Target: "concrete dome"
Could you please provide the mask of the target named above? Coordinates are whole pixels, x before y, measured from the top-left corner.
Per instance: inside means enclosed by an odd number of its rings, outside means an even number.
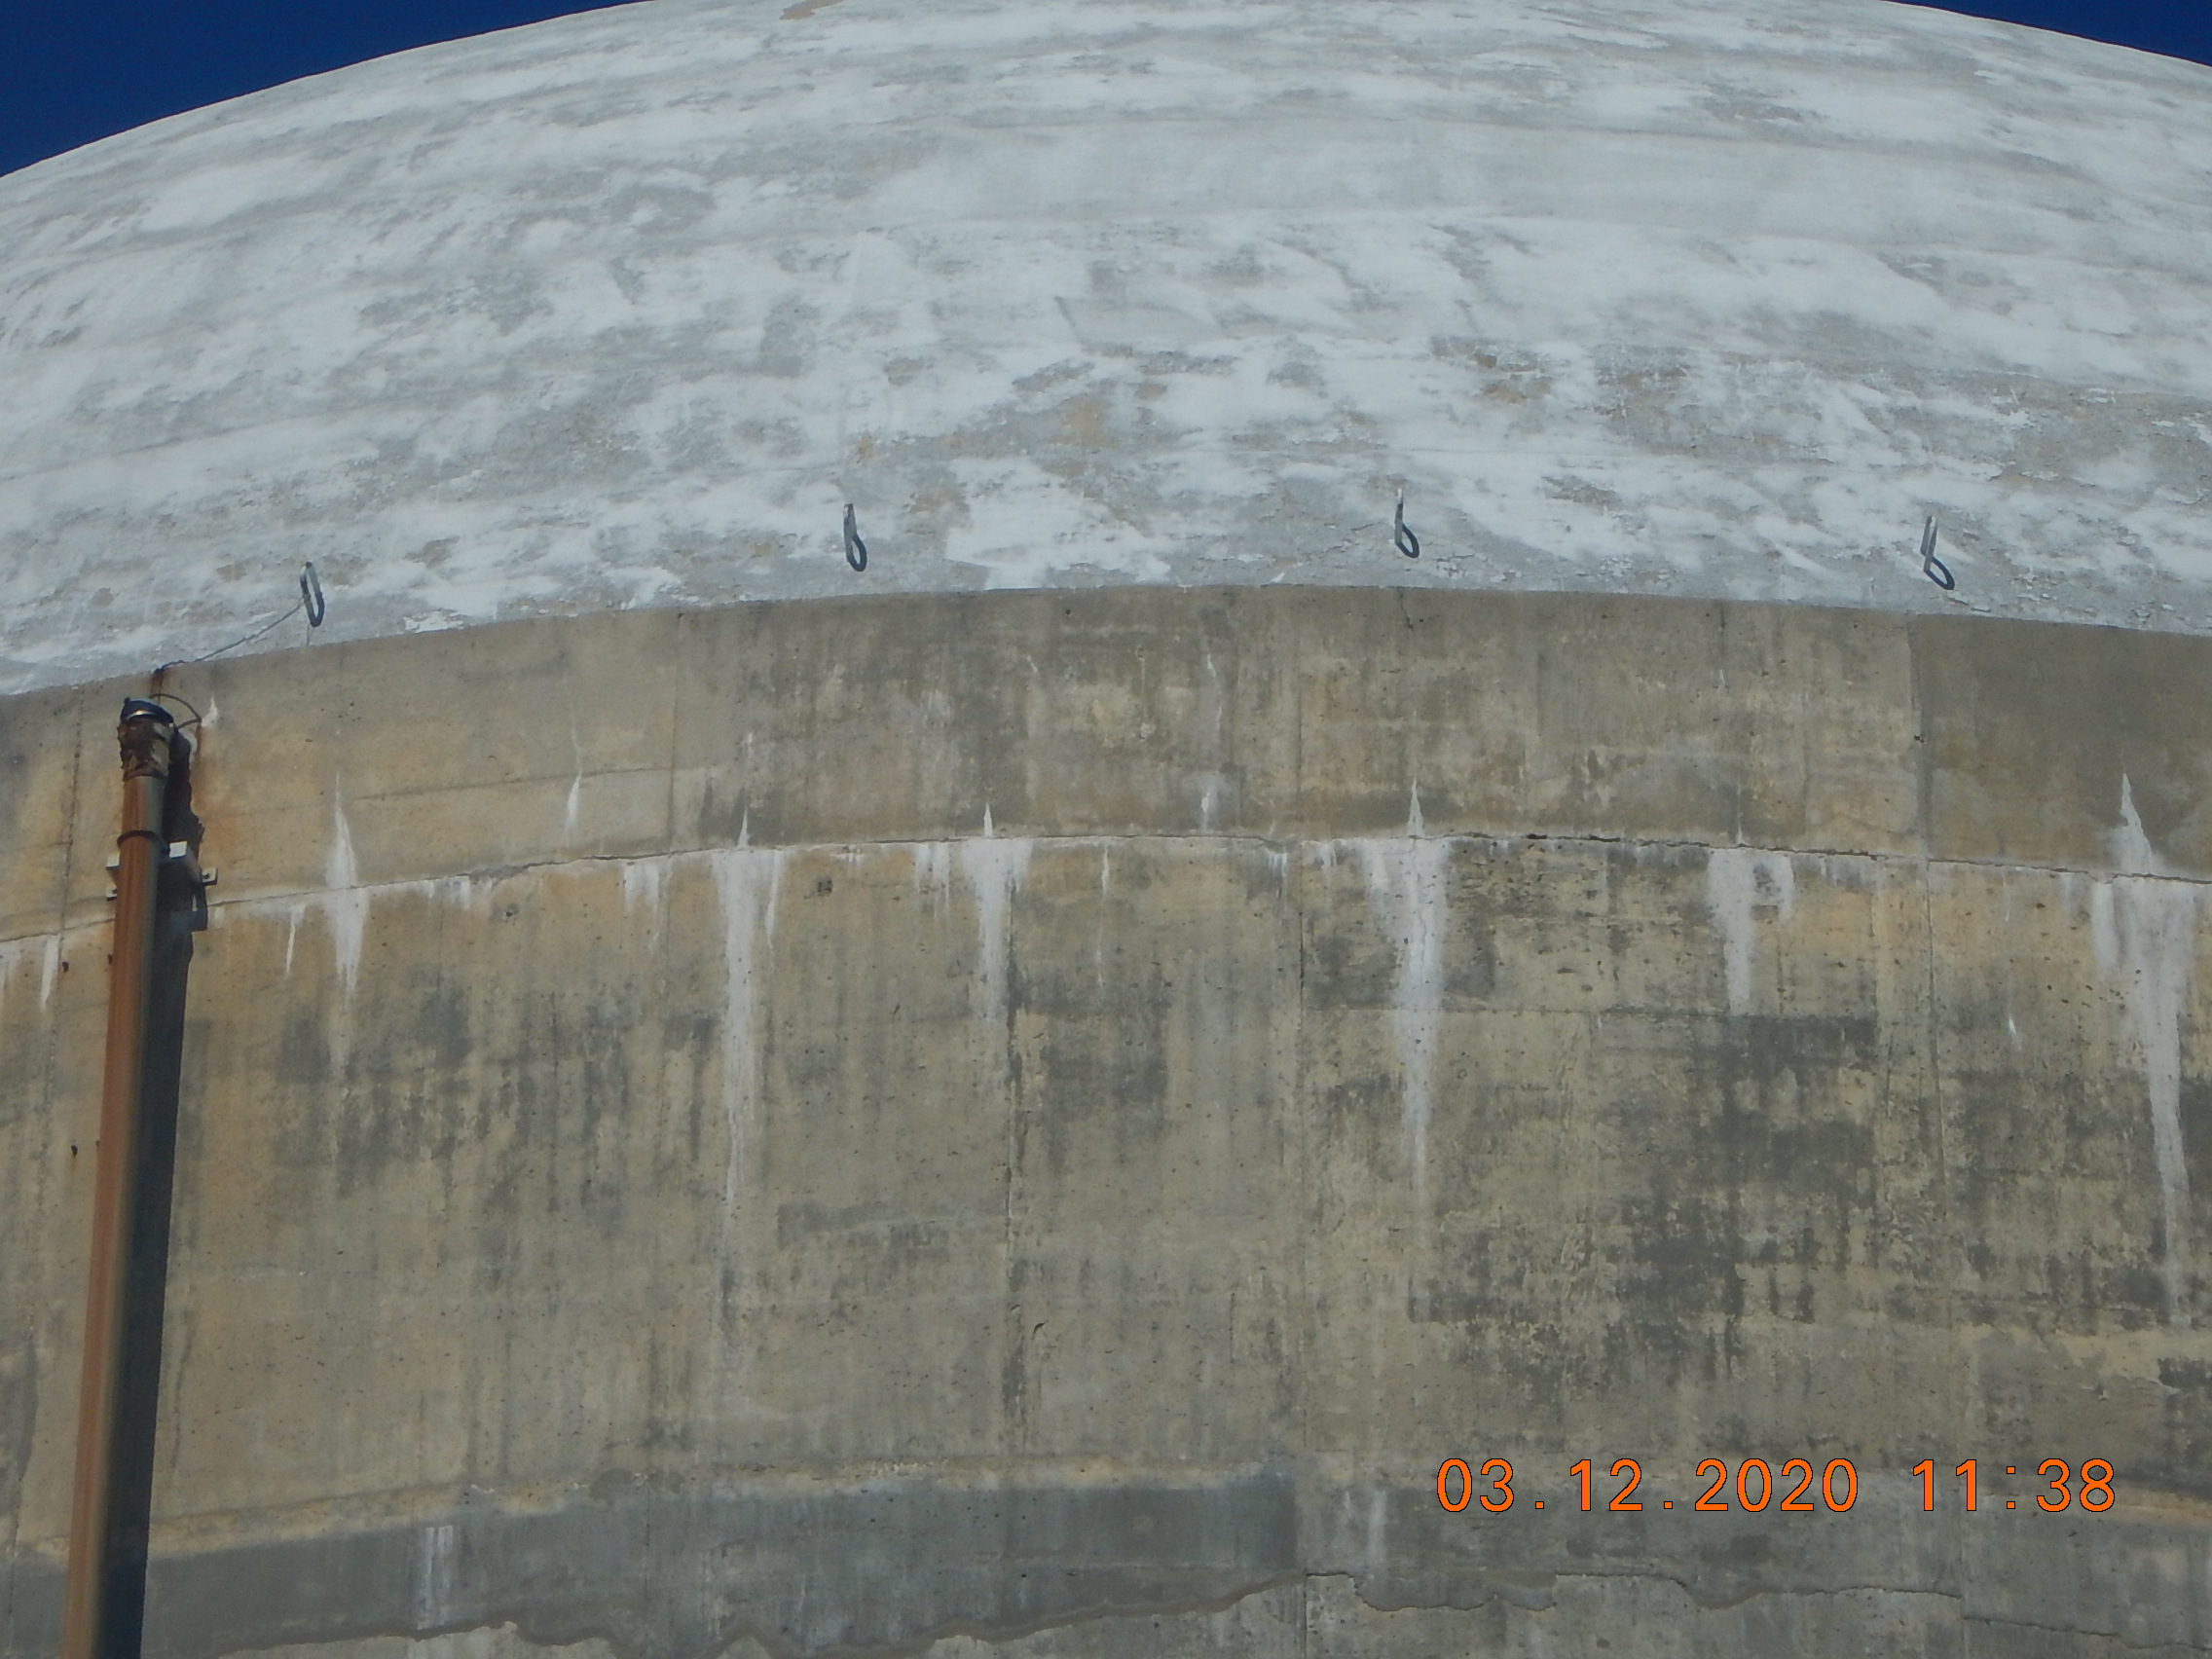
[[[657,0],[387,58],[160,123],[0,181],[0,691],[72,682],[208,651],[282,609],[302,560],[320,564],[340,638],[540,613],[869,591],[1121,583],[1368,583],[1675,593],[2212,629],[2212,79],[2203,68],[1935,12],[1867,3],[1149,3]],[[1913,557],[1932,512],[1961,584],[1947,603]],[[845,501],[875,553],[864,577],[838,557]],[[1423,557],[1392,552],[1389,520],[1399,488]]]

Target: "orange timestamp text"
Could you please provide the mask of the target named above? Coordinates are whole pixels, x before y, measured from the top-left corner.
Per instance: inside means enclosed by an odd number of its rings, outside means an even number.
[[[1721,1458],[1706,1458],[1697,1465],[1697,1481],[1706,1484],[1694,1499],[1656,1498],[1656,1507],[1666,1510],[1727,1511],[1806,1513],[1850,1511],[1859,1497],[1859,1472],[1852,1458],[1829,1458],[1817,1472],[1813,1461],[1798,1456],[1783,1461],[1779,1472],[1763,1457],[1747,1457],[1732,1465]],[[1443,1509],[1456,1514],[1474,1505],[1493,1514],[1512,1510],[1520,1500],[1513,1462],[1494,1456],[1476,1466],[1456,1456],[1443,1461],[1436,1475],[1436,1494]],[[2048,1484],[2034,1495],[2035,1507],[2053,1514],[2075,1506],[2100,1514],[2115,1503],[2113,1467],[2106,1459],[2091,1458],[2075,1467],[2063,1459],[2046,1458],[2036,1470]],[[1640,1459],[1623,1456],[1612,1461],[1608,1474],[1619,1490],[1599,1496],[1607,1512],[1641,1512],[1651,1506],[1648,1493],[1639,1497],[1645,1472]],[[1593,1509],[1593,1464],[1587,1456],[1570,1465],[1567,1502],[1586,1512]],[[1951,1471],[1966,1511],[1978,1511],[1977,1461],[1970,1458]],[[1910,1470],[1921,1482],[1923,1511],[1938,1507],[1936,1460],[1925,1459]],[[1532,1509],[1545,1509],[1544,1497],[1532,1498]],[[2006,1509],[2019,1508],[2018,1498],[2008,1498]],[[2006,1465],[2006,1475],[2017,1475],[2018,1465]]]

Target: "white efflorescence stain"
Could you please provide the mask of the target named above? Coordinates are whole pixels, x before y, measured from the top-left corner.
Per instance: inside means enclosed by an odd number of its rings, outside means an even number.
[[[780,849],[759,849],[742,845],[709,853],[723,923],[726,994],[722,1038],[722,1087],[725,1126],[724,1204],[733,1209],[743,1187],[745,1153],[752,1139],[758,1097],[758,1049],[756,1033],[759,986],[772,962],[772,944],[785,853]]]
[[[1404,836],[1364,838],[1351,842],[1365,880],[1369,902],[1395,944],[1396,964],[1392,995],[1392,1027],[1401,1080],[1401,1124],[1405,1154],[1419,1207],[1426,1203],[1428,1135],[1434,1108],[1434,1079],[1444,996],[1444,947],[1448,930],[1450,840],[1427,836],[1417,787],[1412,793],[1407,830]]]
[[[450,1622],[454,1587],[456,1529],[452,1523],[438,1523],[423,1527],[419,1534],[414,1592],[415,1626],[419,1630],[433,1630]]]
[[[371,895],[361,887],[353,841],[341,789],[335,793],[331,843],[326,867],[326,890],[319,898],[332,937],[334,963],[347,998],[350,1001],[357,983]]]
[[[42,1011],[50,1004],[59,969],[61,942],[59,935],[20,939],[0,942],[0,1008],[5,1008],[13,978],[26,964],[35,960],[39,965],[39,1005]]]
[[[430,902],[464,910],[471,908],[475,902],[476,877],[465,873],[405,884],[407,890]]]
[[[951,876],[951,851],[949,843],[938,841],[916,843],[912,850],[912,878],[915,891],[941,903],[949,895]]]
[[[997,836],[986,805],[981,835],[961,840],[955,850],[961,877],[975,897],[977,907],[982,985],[982,1013],[1001,1023],[1008,1013],[1011,912],[1013,900],[1024,880],[1034,851],[1032,839]]]
[[[2092,938],[2100,972],[2119,982],[2124,1002],[2127,1039],[2138,1052],[2147,1085],[2163,1237],[2162,1264],[2168,1321],[2176,1329],[2188,1329],[2189,1185],[2180,1117],[2183,1021],[2193,981],[2198,885],[2165,875],[2133,805],[2131,782],[2123,776],[2120,827],[2110,837],[2120,875],[2096,882],[2090,892]]]
[[[1788,854],[1749,848],[1714,848],[1709,855],[1706,875],[1707,906],[1722,944],[1726,1004],[1731,1015],[1753,1013],[1753,985],[1758,935],[1757,914],[1764,908],[1786,921],[1793,911],[1795,896],[1794,866]]]
[[[621,869],[622,908],[626,917],[640,909],[645,910],[650,938],[657,942],[664,918],[664,892],[667,862],[664,858],[646,858],[625,862]]]
[[[565,842],[571,843],[575,840],[580,825],[581,794],[586,773],[586,766],[572,706],[569,718],[569,729],[573,766],[572,778],[565,799],[563,832]]]

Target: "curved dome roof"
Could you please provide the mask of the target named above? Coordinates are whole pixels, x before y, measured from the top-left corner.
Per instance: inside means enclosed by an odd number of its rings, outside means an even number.
[[[356,637],[545,611],[882,590],[1121,582],[1428,583],[1765,597],[2212,628],[2212,73],[2188,63],[1869,0],[656,0],[390,57],[156,124],[0,180],[0,690],[78,680],[210,650],[288,604],[300,561],[320,565],[335,634]],[[1925,513],[1941,519],[1956,595],[1922,579],[1916,546]],[[864,576],[839,556],[846,501],[874,553]],[[1391,550],[1398,490],[1423,557]]]

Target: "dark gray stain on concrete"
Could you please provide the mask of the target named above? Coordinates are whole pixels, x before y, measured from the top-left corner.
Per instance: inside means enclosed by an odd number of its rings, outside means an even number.
[[[2115,1517],[2095,1529],[2043,1517],[2027,1500],[2036,1481],[1997,1482],[1983,1512],[1923,1517],[1917,1482],[1884,1472],[1862,1477],[1858,1500],[1847,1513],[1746,1512],[1732,1502],[1728,1512],[1688,1510],[1708,1483],[1692,1470],[1644,1461],[1633,1515],[1605,1507],[1627,1482],[1610,1476],[1612,1454],[1567,1447],[1516,1453],[1517,1504],[1508,1514],[1445,1513],[1425,1490],[1347,1494],[1308,1511],[1320,1524],[1308,1548],[1317,1569],[1350,1572],[1362,1601],[1378,1608],[1551,1607],[1574,1580],[1616,1578],[1671,1581],[1706,1609],[1772,1599],[1770,1618],[1787,1623],[1802,1614],[1806,1602],[1877,1584],[1892,1597],[1931,1596],[1953,1604],[1934,1624],[1942,1653],[2070,1654],[2106,1651],[2097,1639],[2126,1636],[2130,1646],[2198,1650],[2212,1635],[2212,1611],[2129,1563],[2158,1530],[2156,1525]],[[1592,1510],[1581,1511],[1567,1466],[1579,1455],[1593,1457]],[[1962,1643],[1967,1618],[1982,1621],[1987,1649]],[[1819,1645],[1744,1648],[1757,1652],[1859,1650]],[[1856,1642],[1881,1642],[1879,1619],[1859,1627]],[[1615,1637],[1614,1651],[1640,1652],[1634,1633]],[[2176,1552],[2162,1569],[2186,1574],[2188,1552]],[[2026,1513],[1997,1506],[2013,1491]]]
[[[2161,1465],[2156,1478],[2200,1496],[2212,1497],[2212,1363],[2196,1360],[2165,1359],[2159,1364],[2159,1382],[2165,1393],[2161,1404],[2164,1428]]]
[[[816,1493],[670,1492],[645,1479],[603,1479],[588,1496],[549,1513],[512,1514],[478,1493],[426,1527],[285,1541],[155,1561],[151,1569],[146,1659],[210,1659],[245,1648],[514,1623],[528,1639],[550,1643],[601,1637],[634,1659],[700,1659],[751,1635],[776,1653],[878,1652],[911,1647],[952,1631],[1014,1632],[1115,1610],[1129,1612],[1229,1601],[1297,1571],[1295,1500],[1285,1470],[1231,1475],[1204,1486],[962,1489],[892,1479],[859,1489]],[[17,1565],[26,1581],[11,1654],[43,1652],[56,1605],[57,1575]]]
[[[38,1402],[37,1387],[39,1377],[27,1331],[12,1332],[5,1346],[0,1346],[0,1492],[19,1493],[31,1456]],[[29,1650],[18,1639],[18,1562],[12,1548],[0,1549],[0,1651],[11,1654]],[[15,1516],[12,1504],[5,1537],[9,1545],[14,1543]]]
[[[1849,1513],[1687,1513],[1704,1478],[1647,1461],[1635,1514],[1611,1511],[1610,1455],[1596,1461],[1592,1510],[1578,1509],[1564,1449],[1517,1455],[1518,1504],[1510,1514],[1444,1513],[1426,1488],[1306,1490],[1285,1467],[1182,1486],[950,1488],[919,1480],[816,1493],[674,1491],[645,1477],[609,1476],[554,1512],[515,1513],[474,1491],[441,1518],[419,1527],[265,1543],[154,1562],[145,1659],[214,1659],[246,1649],[514,1625],[525,1640],[550,1644],[601,1638],[627,1659],[703,1659],[749,1636],[774,1655],[906,1655],[953,1633],[992,1640],[1097,1619],[1222,1607],[1274,1586],[1319,1574],[1348,1574],[1363,1604],[1379,1610],[1456,1609],[1479,1616],[1450,1627],[1455,1643],[1495,1638],[1504,1609],[1552,1610],[1571,1584],[1605,1578],[1674,1583],[1706,1609],[1772,1600],[1765,1617],[1788,1625],[1808,1602],[1880,1584],[1886,1596],[1939,1599],[1924,1619],[1952,1643],[1970,1619],[2005,1653],[2101,1653],[2097,1639],[2128,1636],[2127,1646],[2201,1651],[2212,1625],[2182,1585],[2157,1583],[2156,1526],[2116,1516],[2089,1530],[2016,1512],[1922,1518],[1916,1481],[1873,1473]],[[18,1580],[5,1653],[45,1654],[58,1633],[59,1572],[19,1560],[0,1563],[0,1588]]]

